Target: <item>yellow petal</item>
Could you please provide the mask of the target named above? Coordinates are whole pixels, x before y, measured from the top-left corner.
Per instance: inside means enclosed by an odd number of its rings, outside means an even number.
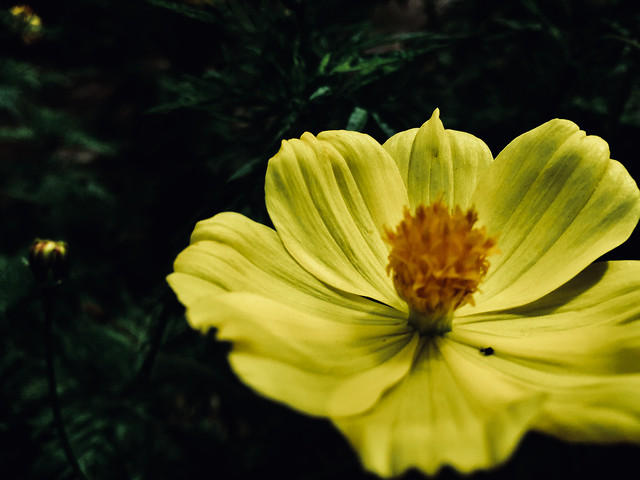
[[[222,292],[239,291],[259,294],[271,298],[285,299],[290,305],[315,314],[331,316],[335,306],[353,309],[366,309],[377,308],[377,314],[383,317],[388,314],[388,323],[398,323],[399,313],[381,304],[373,304],[367,299],[335,290],[320,281],[300,266],[288,253],[274,230],[233,212],[224,212],[197,224],[191,237],[191,245],[178,256],[174,265],[175,272],[168,276],[168,281],[182,303],[186,306],[204,296],[214,296]]]
[[[480,174],[490,165],[493,159],[489,148],[479,139],[468,133],[445,129],[439,117],[439,110],[436,108],[431,118],[422,127],[398,133],[389,139],[383,146],[395,160],[408,190],[410,204],[412,209],[421,203],[429,206],[441,193],[447,205],[459,205],[464,209],[468,208]]]
[[[492,257],[490,270],[475,299],[478,312],[506,308],[527,303],[539,298],[565,283],[598,257],[620,244],[632,233],[640,215],[640,193],[634,181],[619,163],[610,159],[608,145],[599,137],[587,136],[574,124],[565,120],[553,120],[513,140],[500,154],[481,178],[473,198],[481,223],[485,224],[491,234],[499,234],[498,247],[502,253]]]
[[[475,315],[458,319],[449,335],[452,339],[480,348],[492,347],[494,352],[488,360],[490,366],[520,382],[548,395],[543,414],[537,419],[536,428],[569,440],[596,441],[640,441],[640,261],[626,262],[603,262],[592,265],[566,285],[533,303],[506,311]]]
[[[167,281],[181,303],[186,306],[203,297],[214,295],[227,291],[218,285],[214,284],[207,280],[193,275],[189,273],[177,272],[173,272],[166,277]]]
[[[232,342],[230,362],[238,376],[246,383],[265,396],[309,414],[326,416],[355,414],[367,409],[390,387],[399,381],[410,368],[418,341],[418,335],[411,332],[405,322],[395,325],[387,325],[387,319],[372,312],[354,311],[344,307],[334,308],[331,320],[289,307],[287,299],[270,299],[249,293],[226,293],[213,297],[203,297],[187,307],[187,317],[192,327],[205,331],[211,328],[217,328],[217,339]]]
[[[404,302],[400,301],[385,270],[388,250],[381,237],[384,227],[396,225],[401,218],[403,206],[408,202],[405,189],[395,163],[382,147],[369,136],[355,132],[338,131],[322,133],[317,138],[307,132],[300,138],[283,142],[280,150],[269,162],[266,178],[266,204],[271,218],[287,250],[303,267],[325,283],[351,293],[373,298],[399,309],[406,309]]]
[[[402,179],[405,186],[408,186],[409,168],[413,143],[419,128],[413,128],[396,134],[389,138],[382,146],[391,156],[397,164]],[[414,202],[410,199],[412,207]]]
[[[440,338],[437,343],[425,344],[409,375],[387,393],[371,410],[360,415],[332,419],[337,427],[345,434],[359,454],[365,467],[381,476],[397,476],[413,466],[428,474],[435,474],[442,466],[449,465],[462,472],[491,467],[507,459],[539,410],[543,397],[517,385],[506,376],[484,368],[485,358],[475,349]]]

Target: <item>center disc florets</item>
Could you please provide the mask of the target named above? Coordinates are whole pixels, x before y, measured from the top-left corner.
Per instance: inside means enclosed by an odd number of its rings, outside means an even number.
[[[473,295],[489,269],[488,256],[499,252],[496,238],[487,235],[486,227],[474,228],[478,215],[472,207],[465,212],[458,206],[450,210],[440,198],[428,206],[418,205],[413,216],[406,206],[403,218],[394,230],[385,230],[384,240],[391,248],[388,259],[387,273],[391,274],[396,291],[410,307],[410,322],[424,334],[441,334],[450,330],[452,311],[468,303],[474,306]]]

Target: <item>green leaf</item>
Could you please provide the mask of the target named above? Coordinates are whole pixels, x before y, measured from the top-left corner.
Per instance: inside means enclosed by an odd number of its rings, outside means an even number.
[[[367,122],[369,116],[368,111],[364,109],[359,107],[355,107],[349,118],[347,123],[346,130],[362,132]]]

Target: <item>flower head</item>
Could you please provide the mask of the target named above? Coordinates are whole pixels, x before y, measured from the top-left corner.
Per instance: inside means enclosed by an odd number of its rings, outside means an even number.
[[[219,339],[231,342],[230,364],[241,378],[261,394],[306,413],[329,418],[351,442],[367,469],[388,477],[414,467],[431,474],[448,464],[463,472],[493,466],[507,459],[527,430],[539,430],[570,441],[640,441],[640,261],[590,263],[628,238],[640,217],[640,191],[625,169],[609,157],[608,145],[599,137],[587,136],[568,120],[553,120],[516,138],[494,159],[484,143],[470,134],[444,129],[437,110],[422,127],[399,133],[381,145],[365,134],[334,130],[283,142],[280,151],[270,160],[266,178],[266,203],[275,230],[228,211],[196,224],[189,246],[178,257],[168,281],[186,308],[189,323],[203,332],[215,327]]]

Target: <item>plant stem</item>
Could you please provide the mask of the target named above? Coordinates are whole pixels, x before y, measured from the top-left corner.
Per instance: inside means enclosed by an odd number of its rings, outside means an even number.
[[[66,457],[73,470],[76,477],[84,480],[86,479],[74,454],[71,445],[67,436],[60,408],[56,381],[53,350],[53,302],[54,294],[53,290],[56,286],[45,286],[43,289],[44,327],[44,335],[45,353],[50,401],[54,419],[54,424],[64,451]]]
[[[168,302],[168,298],[171,293],[167,290],[162,296],[159,303],[163,305],[154,326],[149,327],[153,329],[149,343],[149,349],[140,367],[137,372],[125,386],[122,390],[123,394],[131,394],[132,391],[148,380],[154,365],[161,346],[162,340],[166,330],[169,313]]]

